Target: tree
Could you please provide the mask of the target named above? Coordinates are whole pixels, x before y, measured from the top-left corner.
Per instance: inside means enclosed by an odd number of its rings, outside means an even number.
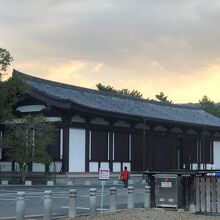
[[[174,102],[169,100],[168,100],[167,96],[165,96],[163,92],[159,92],[161,93],[159,95],[155,95],[156,99],[161,102],[166,103],[170,103],[170,104]]]
[[[204,110],[209,113],[215,116],[220,117],[220,107],[218,106],[211,100],[205,95],[206,96],[202,96],[204,97],[200,100],[199,101],[200,104],[203,109]]]
[[[12,118],[13,109],[12,109],[14,105],[18,102],[21,97],[27,90],[28,89],[20,79],[10,78],[6,81],[2,81],[2,76],[7,73],[6,72],[8,67],[13,60],[12,56],[10,54],[6,49],[0,48],[0,124],[4,121],[10,118]]]
[[[8,120],[15,116],[13,116],[13,106],[21,99],[23,94],[28,91],[28,87],[23,83],[21,79],[14,78],[10,78],[6,81],[0,81],[0,124],[6,120]]]
[[[13,58],[10,54],[9,51],[5,50],[7,49],[0,48],[0,80],[2,80],[2,76],[6,73],[8,67],[13,60]]]
[[[97,87],[99,91],[103,91],[107,92],[114,93],[130,97],[143,98],[143,96],[138,90],[134,90],[130,91],[131,90],[125,89],[117,90],[113,88],[114,87],[107,85],[109,86],[102,85],[101,83],[97,83],[99,84],[96,84],[96,88]]]
[[[28,163],[29,164],[33,162],[47,164],[51,164],[51,158],[47,152],[47,148],[49,144],[51,144],[54,138],[55,129],[53,125],[47,122],[43,116],[33,116],[29,115],[20,119],[14,120],[6,125],[5,133],[3,140],[3,146],[6,151],[6,155],[9,159],[11,161],[17,162],[19,167],[21,178],[21,182],[24,183],[26,176]]]

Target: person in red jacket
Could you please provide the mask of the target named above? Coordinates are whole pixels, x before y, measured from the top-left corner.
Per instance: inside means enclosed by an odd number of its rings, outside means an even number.
[[[128,186],[128,180],[130,176],[130,172],[128,171],[126,166],[125,166],[123,171],[121,173],[121,179],[124,183],[124,188],[127,188]]]

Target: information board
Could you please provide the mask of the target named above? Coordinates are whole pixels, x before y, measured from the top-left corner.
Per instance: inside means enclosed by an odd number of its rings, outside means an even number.
[[[99,171],[99,180],[109,180],[109,178],[110,170],[105,168],[100,168]]]

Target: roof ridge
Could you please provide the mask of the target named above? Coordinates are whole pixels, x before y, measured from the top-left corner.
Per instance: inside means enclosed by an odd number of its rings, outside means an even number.
[[[24,73],[17,70],[13,69],[12,76],[31,80],[44,83],[48,83],[54,85],[64,88],[72,89],[76,89],[82,91],[92,92],[93,93],[107,95],[113,97],[119,98],[136,101],[142,102],[146,102],[150,104],[158,105],[168,107],[185,109],[198,110],[202,110],[202,108],[198,106],[185,106],[178,104],[168,103],[164,103],[154,100],[150,100],[141,98],[131,97],[115,93],[108,92],[104,91],[97,90],[89,88],[72,85],[66,83],[58,82],[46,79],[41,78]]]

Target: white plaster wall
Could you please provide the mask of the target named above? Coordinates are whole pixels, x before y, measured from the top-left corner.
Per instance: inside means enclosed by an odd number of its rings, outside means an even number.
[[[100,167],[104,169],[109,169],[109,162],[101,162]]]
[[[69,172],[85,172],[85,129],[79,129],[71,128],[69,131]]]
[[[12,169],[12,162],[0,162],[1,170],[2,171],[11,171]]]
[[[46,109],[46,106],[42,105],[28,105],[24,106],[21,106],[16,109],[17,111],[24,112],[38,112],[44,109]]]
[[[109,125],[108,121],[107,121],[102,118],[96,118],[90,121],[92,122],[90,123],[94,124],[107,125]]]
[[[40,163],[33,163],[32,170],[33,168],[33,172],[45,172],[45,165]]]
[[[49,122],[57,122],[62,121],[62,118],[60,117],[46,117],[45,119]]]
[[[89,172],[98,172],[98,162],[90,162],[89,165]]]
[[[122,168],[123,170],[126,165],[128,171],[131,171],[131,163],[128,162],[124,162],[123,164],[123,168]]]
[[[214,153],[213,151],[214,155],[214,168],[216,169],[220,169],[220,142],[218,141],[214,141],[213,144],[213,149]]]
[[[119,162],[113,162],[113,172],[121,172],[121,163]]]
[[[49,167],[50,172],[56,172],[56,173],[60,172],[62,166],[62,162],[58,161],[54,163],[54,162],[51,163]],[[54,166],[55,164],[55,168]]]
[[[72,122],[85,123],[85,119],[79,116],[80,115],[76,115],[72,117],[71,120]]]

